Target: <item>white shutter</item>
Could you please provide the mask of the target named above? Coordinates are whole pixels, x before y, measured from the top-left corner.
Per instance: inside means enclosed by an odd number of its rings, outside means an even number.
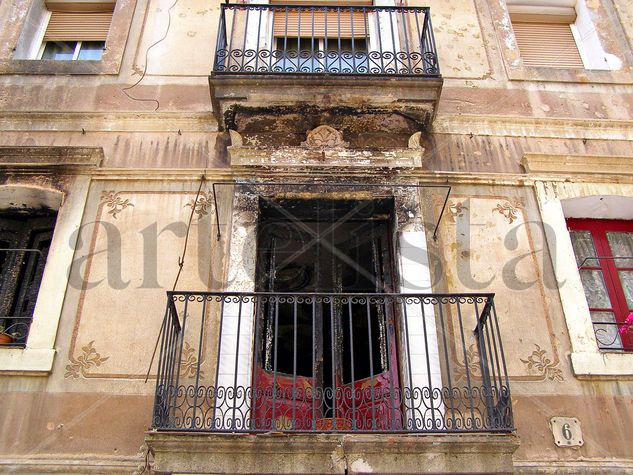
[[[514,22],[512,24],[522,60],[525,66],[560,68],[585,68],[569,24],[560,23]]]

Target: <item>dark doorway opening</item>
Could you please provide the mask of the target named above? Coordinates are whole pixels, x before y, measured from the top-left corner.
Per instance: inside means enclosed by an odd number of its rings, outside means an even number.
[[[27,341],[37,298],[52,238],[57,213],[52,210],[42,209],[40,210],[11,210],[0,212],[0,333],[3,337],[2,346],[15,346],[24,347]]]
[[[255,382],[261,400],[255,401],[256,425],[272,429],[375,430],[378,426],[387,424],[387,412],[399,410],[393,391],[398,383],[393,309],[382,299],[371,299],[372,295],[392,292],[393,279],[391,233],[393,217],[393,199],[365,200],[311,200],[299,199],[261,200],[258,236],[256,290],[277,297],[258,306]],[[392,389],[388,394],[380,389]]]

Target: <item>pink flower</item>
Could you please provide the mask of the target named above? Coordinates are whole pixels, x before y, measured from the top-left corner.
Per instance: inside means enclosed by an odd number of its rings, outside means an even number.
[[[632,328],[633,328],[633,313],[630,313],[625,320],[622,325],[619,329],[619,333],[623,336],[624,335]]]

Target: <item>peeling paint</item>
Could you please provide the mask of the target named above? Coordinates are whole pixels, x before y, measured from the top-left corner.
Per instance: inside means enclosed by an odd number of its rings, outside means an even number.
[[[363,459],[359,458],[355,460],[350,464],[351,471],[354,473],[372,473],[373,469],[370,464]]]

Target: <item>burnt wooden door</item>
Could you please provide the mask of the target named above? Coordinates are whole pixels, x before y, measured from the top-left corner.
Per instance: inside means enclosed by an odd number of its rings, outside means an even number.
[[[12,342],[9,344],[25,346],[46,261],[50,246],[55,222],[55,213],[43,211],[37,213],[22,214],[18,213],[0,216],[0,331],[11,336]]]
[[[393,305],[377,294],[392,292],[392,264],[389,215],[384,213],[350,213],[345,216],[326,214],[326,219],[307,219],[303,216],[275,216],[260,221],[258,235],[257,290],[271,293],[272,298],[257,304],[256,343],[253,408],[254,428],[260,430],[387,430],[399,427],[394,421],[399,418],[398,379]]]

